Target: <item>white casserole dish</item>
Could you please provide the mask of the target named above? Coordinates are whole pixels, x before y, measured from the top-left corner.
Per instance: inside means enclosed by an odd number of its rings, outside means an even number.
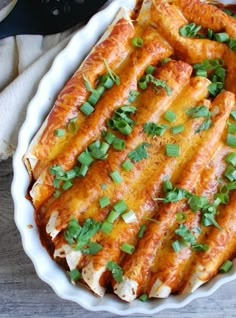
[[[228,274],[220,274],[192,294],[187,296],[183,295],[171,296],[166,299],[161,299],[151,300],[144,302],[137,300],[131,303],[125,303],[120,300],[114,295],[107,294],[104,298],[98,298],[85,288],[72,285],[64,271],[50,257],[46,250],[41,244],[34,218],[34,209],[30,202],[25,197],[29,184],[29,177],[26,169],[23,163],[22,158],[26,151],[31,140],[41,125],[45,117],[49,111],[56,96],[63,86],[66,81],[72,74],[85,56],[103,33],[118,11],[121,6],[132,8],[135,2],[134,0],[114,0],[111,4],[92,18],[86,26],[76,33],[66,48],[58,55],[49,71],[41,81],[37,92],[28,107],[26,119],[20,131],[17,149],[13,161],[14,178],[12,184],[12,194],[14,202],[15,212],[15,221],[21,235],[23,247],[26,253],[32,261],[39,277],[51,286],[53,289],[61,298],[70,300],[75,302],[87,309],[93,311],[108,311],[120,315],[125,315],[137,313],[142,314],[154,314],[164,309],[179,308],[184,306],[194,299],[201,297],[206,297],[213,293],[221,286],[226,283],[236,279],[236,258],[234,261],[234,267]],[[236,3],[236,1],[221,1],[224,3]],[[32,229],[27,225],[33,225]]]

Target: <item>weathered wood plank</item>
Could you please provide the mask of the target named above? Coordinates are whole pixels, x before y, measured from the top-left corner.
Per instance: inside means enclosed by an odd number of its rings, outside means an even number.
[[[49,286],[38,278],[31,262],[24,252],[22,247],[19,233],[14,223],[13,204],[10,192],[10,188],[12,177],[12,163],[10,159],[0,163],[0,318],[11,318],[15,317],[20,318],[28,317],[33,318],[41,318],[45,317],[52,318],[71,318],[76,317],[89,318],[96,317],[99,315],[103,318],[113,318],[118,316],[113,314],[104,312],[100,314],[87,311],[74,303],[60,299],[55,294]],[[235,295],[236,287],[236,280],[222,287],[213,295],[207,298],[198,299],[180,310],[167,310],[153,316],[137,315],[133,317],[142,317],[175,318],[179,317],[184,318],[209,318],[236,317],[236,299]]]

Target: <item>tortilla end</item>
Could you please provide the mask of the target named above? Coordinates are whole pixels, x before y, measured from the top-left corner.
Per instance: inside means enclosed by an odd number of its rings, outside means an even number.
[[[105,293],[105,288],[101,286],[99,282],[102,275],[106,270],[106,266],[102,266],[99,270],[95,270],[92,262],[89,263],[89,264],[82,269],[82,277],[83,279],[92,291],[97,295],[101,297],[103,297]]]
[[[66,244],[64,244],[59,248],[54,251],[54,258],[58,257],[62,258],[66,258],[67,263],[70,270],[72,270],[76,268],[79,263],[82,254],[81,251],[77,251],[73,249],[70,245]]]
[[[171,288],[167,285],[166,285],[159,279],[157,279],[153,285],[149,294],[149,297],[152,298],[166,298],[170,295],[171,291]]]
[[[120,283],[116,283],[114,286],[114,293],[115,293],[123,300],[129,302],[131,302],[137,297],[138,283],[135,281],[126,277],[123,277],[123,281]]]
[[[51,236],[52,240],[57,236],[60,231],[56,229],[56,223],[59,212],[58,211],[54,211],[51,215],[48,222],[46,226],[46,232]]]

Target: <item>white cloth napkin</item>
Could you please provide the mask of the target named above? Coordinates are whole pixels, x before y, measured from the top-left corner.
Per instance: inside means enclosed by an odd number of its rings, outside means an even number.
[[[79,27],[78,26],[59,34],[46,36],[36,35],[19,35],[14,37],[10,37],[0,40],[0,160],[6,159],[13,154],[16,147],[19,129],[24,120],[27,107],[29,102],[36,92],[39,82],[43,76],[49,69],[55,57],[67,44],[73,35]]]

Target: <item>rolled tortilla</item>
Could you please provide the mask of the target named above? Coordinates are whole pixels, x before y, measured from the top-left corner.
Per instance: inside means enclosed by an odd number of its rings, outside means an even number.
[[[167,39],[174,49],[175,53],[178,58],[187,62],[191,64],[199,63],[206,59],[211,59],[222,58],[223,55],[227,47],[225,44],[213,41],[206,39],[191,39],[180,36],[179,29],[189,22],[185,19],[179,9],[175,6],[170,4],[165,0],[153,0],[151,11],[151,18],[153,22],[156,26],[160,33]]]
[[[123,282],[121,284],[115,284],[114,291],[121,298],[127,301],[131,301],[137,297],[142,291],[142,287],[145,286],[149,278],[149,275],[155,256],[160,251],[161,245],[167,231],[175,219],[175,215],[178,210],[181,211],[184,203],[184,199],[175,203],[169,203],[162,206],[155,217],[158,223],[151,221],[143,237],[138,244],[137,249],[131,257],[128,256],[123,268],[124,270]],[[177,186],[186,190],[191,191],[194,187],[199,175],[215,152],[219,144],[220,139],[225,127],[225,123],[234,104],[235,100],[234,95],[229,92],[223,92],[215,98],[214,103],[218,106],[220,111],[216,117],[215,115],[214,125],[204,133],[205,135],[199,147],[185,166],[181,174],[178,179]],[[127,280],[132,287],[136,283],[136,289],[131,291],[124,285]],[[128,292],[123,293],[124,289]],[[118,292],[122,290],[121,294]],[[157,287],[159,287],[159,281]]]
[[[65,136],[58,138],[54,133],[57,128],[66,128],[69,120],[78,116],[77,125],[80,127],[87,117],[79,111],[79,106],[83,104],[87,98],[89,93],[85,88],[84,74],[93,88],[98,77],[106,72],[106,68],[103,59],[105,59],[110,67],[113,68],[120,64],[120,61],[125,59],[130,50],[130,40],[134,34],[134,27],[131,21],[127,10],[122,9],[117,16],[100,41],[97,43],[78,69],[59,94],[51,111],[40,129],[32,141],[24,157],[24,160],[30,173],[33,173],[33,177],[37,179],[48,162],[56,157],[70,140],[75,136],[66,129],[65,130]]]
[[[187,20],[195,23],[205,28],[209,28],[216,32],[227,32],[230,37],[235,38],[236,32],[236,20],[232,17],[227,14],[222,10],[216,6],[206,2],[199,0],[175,0],[171,2],[176,4],[180,9],[183,14]]]

